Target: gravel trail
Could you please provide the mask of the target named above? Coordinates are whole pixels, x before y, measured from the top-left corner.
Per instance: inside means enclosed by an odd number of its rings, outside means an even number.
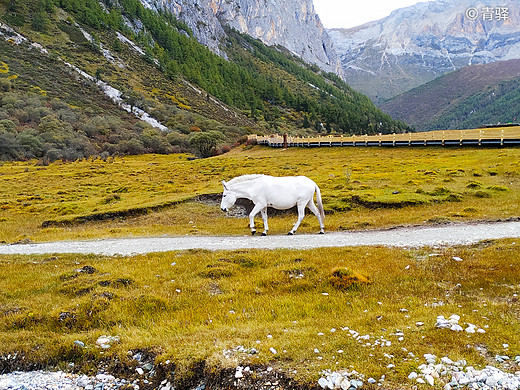
[[[281,248],[298,249],[306,249],[328,247],[369,246],[379,245],[401,247],[414,247],[444,245],[466,245],[489,239],[512,238],[520,237],[520,221],[465,224],[454,224],[431,227],[411,227],[382,230],[347,232],[334,232],[323,235],[313,234],[304,234],[291,236],[281,235],[273,235],[265,237],[257,236],[173,236],[138,238],[106,239],[87,241],[65,241],[11,245],[0,245],[0,254],[36,254],[69,253],[113,255],[127,255],[190,249],[224,250],[247,249],[277,249]]]

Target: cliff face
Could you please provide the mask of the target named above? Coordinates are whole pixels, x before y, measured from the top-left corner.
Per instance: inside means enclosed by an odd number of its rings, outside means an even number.
[[[438,0],[418,4],[395,11],[386,18],[351,29],[333,29],[328,31],[337,51],[340,55],[347,81],[355,88],[367,94],[377,102],[391,97],[436,78],[446,72],[455,70],[465,66],[520,58],[520,6],[517,0],[505,0],[493,7],[481,0]]]
[[[317,65],[326,71],[342,74],[342,69],[339,57],[333,48],[332,43],[319,18],[315,12],[312,0],[162,0],[141,0],[148,7],[167,9],[179,19],[184,21],[193,31],[197,39],[216,53],[222,54],[219,48],[220,40],[225,34],[223,26],[227,25],[241,32],[259,39],[268,45],[279,45],[283,46],[306,61]]]

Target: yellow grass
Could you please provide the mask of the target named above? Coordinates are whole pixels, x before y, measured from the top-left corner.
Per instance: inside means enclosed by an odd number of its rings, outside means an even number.
[[[248,173],[262,173],[280,176],[289,175],[305,175],[315,180],[321,188],[327,214],[326,231],[380,228],[412,224],[431,224],[448,222],[503,219],[520,217],[520,149],[444,148],[325,148],[315,149],[293,148],[286,150],[256,147],[249,150],[239,148],[223,156],[201,160],[188,161],[185,155],[151,155],[69,163],[56,163],[46,167],[37,166],[34,162],[5,162],[0,168],[0,241],[10,243],[27,238],[36,241],[172,234],[218,234],[239,235],[248,233],[247,220],[227,217],[218,207],[218,201],[208,204],[187,201],[197,195],[221,193],[221,180]],[[270,234],[285,234],[297,218],[294,214],[270,217]],[[316,218],[312,215],[305,218],[299,233],[313,233],[319,230]],[[112,220],[59,225],[80,218],[93,219],[113,212],[120,216]],[[44,221],[59,222],[43,227]]]
[[[0,256],[0,356],[20,350],[28,359],[64,366],[72,362],[86,370],[103,357],[116,357],[128,363],[128,350],[147,349],[157,353],[156,362],[174,361],[181,372],[200,360],[218,368],[254,364],[268,364],[285,371],[304,382],[315,383],[323,369],[354,369],[368,377],[378,378],[385,374],[387,388],[404,388],[413,385],[407,379],[408,374],[424,362],[423,353],[433,353],[439,357],[448,356],[453,360],[463,359],[478,368],[493,363],[495,354],[520,355],[520,313],[518,309],[520,244],[510,239],[466,247],[405,249],[374,247],[268,251],[248,250],[217,252],[196,250],[124,257],[70,255],[44,256]],[[434,327],[437,316],[461,315],[460,324],[472,323],[485,330],[483,334],[458,333]],[[360,284],[354,288],[339,288],[330,278],[340,267],[368,277],[372,283]],[[121,339],[105,351],[95,345],[100,335],[117,336]],[[258,350],[256,354],[236,352],[236,346]],[[349,329],[370,337],[365,340],[355,340]],[[85,266],[94,267],[93,273],[79,272]],[[74,340],[84,341],[85,348],[75,347]],[[502,369],[515,371],[515,366],[503,365]],[[395,364],[395,369],[386,369],[389,363]],[[382,346],[382,339],[392,343]],[[398,332],[404,333],[400,342]]]

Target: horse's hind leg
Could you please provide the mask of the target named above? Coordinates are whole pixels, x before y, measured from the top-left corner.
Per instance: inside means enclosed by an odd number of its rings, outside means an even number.
[[[324,221],[323,221],[320,213],[313,201],[312,198],[307,205],[307,206],[313,213],[317,218],[319,222],[320,226],[320,234],[324,234]]]
[[[289,235],[293,235],[296,231],[301,223],[304,217],[305,213],[305,204],[299,204],[297,205],[298,211],[298,219],[293,228],[288,234]]]
[[[264,230],[262,234],[262,236],[266,236],[267,234],[268,229],[267,214],[267,206],[260,211],[262,216],[264,226]]]

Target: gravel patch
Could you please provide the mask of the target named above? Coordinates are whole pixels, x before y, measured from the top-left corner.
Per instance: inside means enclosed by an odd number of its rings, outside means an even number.
[[[124,386],[127,388],[134,388],[134,386],[124,379],[118,379],[111,375],[103,374],[99,374],[94,377],[66,373],[61,371],[54,372],[42,371],[38,371],[22,372],[18,371],[12,373],[0,375],[0,390],[95,390],[107,390],[118,389]]]

